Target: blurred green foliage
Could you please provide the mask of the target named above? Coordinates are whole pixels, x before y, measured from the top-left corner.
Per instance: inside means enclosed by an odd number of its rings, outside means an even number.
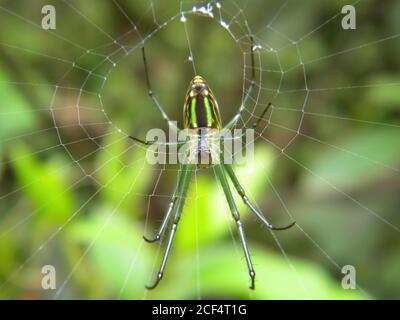
[[[191,298],[318,299],[399,298],[400,287],[399,216],[399,100],[399,43],[396,39],[364,47],[359,46],[398,33],[398,1],[365,1],[357,5],[358,27],[357,31],[342,31],[339,19],[329,23],[298,45],[304,61],[315,61],[306,65],[309,88],[320,89],[309,94],[305,111],[299,108],[305,100],[304,93],[290,90],[305,87],[299,52],[285,37],[265,27],[281,5],[281,1],[254,1],[243,8],[250,26],[260,44],[287,48],[279,52],[281,67],[289,70],[280,84],[279,75],[265,70],[279,68],[276,56],[267,53],[260,55],[264,88],[275,88],[279,82],[284,93],[273,96],[268,89],[257,93],[262,104],[273,98],[276,107],[270,118],[272,123],[256,142],[254,167],[238,167],[236,171],[250,197],[276,225],[282,225],[293,217],[300,227],[273,236],[250,214],[237,196],[237,203],[242,215],[257,273],[256,290],[251,293],[246,266],[226,202],[211,170],[198,173],[189,193],[165,276],[156,291],[146,291],[143,286],[154,277],[164,247],[143,242],[142,233],[152,234],[160,223],[175,183],[176,167],[153,167],[147,164],[144,149],[125,138],[114,126],[140,137],[151,127],[166,127],[147,96],[138,35],[112,1],[70,1],[77,10],[90,19],[90,23],[65,3],[58,1],[19,1],[0,1],[0,180],[0,298],[49,299],[56,292],[41,290],[41,267],[46,264],[55,265],[57,272],[58,298],[186,299]],[[224,123],[234,115],[242,98],[243,62],[241,54],[247,44],[237,43],[215,20],[190,15],[188,26],[196,66],[210,83],[219,102]],[[184,29],[178,18],[146,40],[146,45],[153,87],[172,119],[181,120],[181,106],[192,72]],[[290,2],[274,22],[274,28],[293,39],[300,38],[341,10],[342,1],[324,2],[308,0],[304,2]],[[179,13],[179,2],[121,1],[120,6],[134,22],[142,35],[149,35],[162,20]],[[39,24],[41,5],[52,3],[57,7],[57,30],[50,33],[25,22],[21,17]],[[340,267],[347,264],[355,265],[360,290],[342,290]],[[110,54],[117,46],[99,46],[110,41],[104,31],[116,38],[129,30],[128,36],[120,38],[125,46],[139,45],[128,57]],[[101,80],[78,68],[71,68],[71,62],[100,74],[111,69],[103,88]],[[222,1],[227,16],[238,11],[237,5]],[[119,61],[114,69],[109,62],[103,63],[101,53]],[[359,48],[333,57],[328,56],[347,48]],[[231,28],[243,33],[243,21]],[[200,1],[183,1],[185,9]],[[97,49],[89,53],[83,52],[81,47]],[[274,144],[285,149],[281,155]],[[102,99],[87,92],[101,93]],[[76,104],[82,107],[79,111],[79,127]]]

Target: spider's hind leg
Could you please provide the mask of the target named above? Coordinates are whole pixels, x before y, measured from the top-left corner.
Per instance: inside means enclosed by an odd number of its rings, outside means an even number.
[[[175,192],[169,204],[167,212],[165,215],[161,225],[158,231],[154,237],[155,238],[150,239],[143,235],[143,238],[146,242],[151,243],[155,242],[160,240],[161,236],[165,230],[172,212],[177,198],[176,195],[176,189]]]
[[[157,278],[153,284],[154,285],[146,286],[147,289],[154,289],[159,283],[163,276],[166,265],[170,252],[175,235],[178,224],[183,208],[190,182],[192,170],[193,170],[192,165],[184,164],[186,165],[182,165],[180,176],[179,175],[178,190],[176,200],[176,209],[170,234],[168,238],[168,241],[166,249],[164,253],[161,265],[157,274]],[[168,220],[166,217],[166,221]]]
[[[170,202],[168,206],[168,208],[167,212],[164,217],[161,225],[158,231],[155,236],[151,239],[147,238],[148,237],[143,236],[143,238],[146,242],[151,243],[158,241],[163,233],[164,232],[169,220],[177,199],[178,197],[177,195],[179,191],[179,187],[180,179],[182,173],[182,169],[178,171],[176,186]]]
[[[246,195],[244,190],[240,184],[230,164],[224,164],[224,167],[228,174],[238,193],[241,197],[243,201],[250,210],[271,230],[285,230],[290,228],[294,226],[296,223],[295,221],[286,226],[280,227],[276,227],[269,222],[264,216],[264,215],[255,208],[250,202]]]
[[[214,170],[218,179],[220,182],[224,192],[231,211],[233,217],[236,223],[242,245],[244,252],[251,281],[250,289],[255,289],[255,273],[253,265],[251,259],[242,223],[240,219],[240,215],[238,211],[235,203],[225,174],[224,169],[222,164],[217,164],[214,166]]]

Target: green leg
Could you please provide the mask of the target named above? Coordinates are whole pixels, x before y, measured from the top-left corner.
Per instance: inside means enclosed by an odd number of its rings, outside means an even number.
[[[245,106],[254,88],[256,83],[255,80],[255,69],[254,46],[254,40],[252,36],[250,36],[251,44],[250,48],[252,77],[250,85],[240,107],[238,114],[230,121],[228,123],[223,129],[224,130],[230,130],[234,128],[236,124],[243,112],[245,108]],[[259,119],[253,124],[253,128],[254,130],[258,126],[272,104],[268,102],[268,104],[263,111],[259,117]]]
[[[167,123],[168,127],[177,133],[179,132],[179,128],[175,125],[175,123],[171,121],[164,109],[158,100],[155,94],[152,90],[150,82],[149,74],[146,57],[144,47],[142,47],[142,57],[145,70],[146,79],[146,83],[148,92],[148,94],[154,104],[162,116],[165,122]],[[155,143],[154,141],[146,141],[142,139],[131,136],[127,137],[135,141],[144,145],[151,145]]]
[[[234,117],[223,129],[224,130],[230,130],[234,128],[236,124],[243,112],[245,108],[245,106],[254,88],[256,83],[255,80],[255,69],[254,48],[254,40],[252,36],[250,36],[250,40],[251,42],[250,46],[251,68],[251,81],[246,94],[243,100],[240,108],[238,113]]]
[[[149,97],[150,97],[165,121],[172,130],[175,130],[176,133],[180,132],[179,131],[178,127],[172,122],[164,110],[164,109],[159,102],[151,87],[148,68],[147,63],[144,46],[143,48],[142,46],[142,56],[143,62],[145,69],[146,79],[146,83]]]
[[[263,111],[256,122],[254,123],[253,124],[253,129],[256,129],[259,125],[263,119],[265,115],[269,109],[272,105],[272,104],[273,103],[269,102],[266,107],[265,107]]]
[[[154,238],[150,239],[144,236],[143,237],[144,240],[150,243],[160,240],[161,236],[165,230],[174,208],[178,197],[177,195],[179,190],[179,186],[181,174],[180,170],[178,173],[176,185],[175,190],[171,199],[170,203],[169,203],[167,212],[164,217],[161,225],[158,231],[154,237]]]
[[[222,130],[230,130],[234,128],[239,119],[243,112],[245,108],[245,106],[253,90],[255,85],[255,81],[253,80],[252,80],[248,89],[245,97],[242,103],[238,113],[232,118],[232,120],[227,123]]]
[[[254,290],[255,273],[247,245],[242,223],[240,220],[240,215],[238,211],[231,192],[225,173],[224,168],[222,164],[218,164],[214,166],[214,170],[218,179],[220,182],[231,211],[233,217],[236,223],[237,227],[240,237],[245,256],[249,272],[251,279],[251,283],[250,288]]]
[[[178,184],[178,189],[176,203],[176,210],[167,245],[157,277],[154,284],[150,286],[146,286],[147,289],[154,289],[158,284],[162,278],[170,252],[177,227],[184,205],[185,200],[190,183],[193,166],[188,164],[181,165],[181,171]]]
[[[146,146],[157,145],[161,145],[168,146],[175,145],[179,147],[180,146],[184,145],[186,142],[176,141],[169,142],[165,142],[151,141],[143,140],[139,138],[132,136],[129,135],[128,138],[134,141]]]
[[[268,228],[272,230],[283,230],[288,229],[295,225],[296,222],[293,222],[287,226],[283,227],[274,227],[271,223],[267,221],[263,214],[256,209],[250,202],[247,197],[244,190],[240,184],[235,174],[231,165],[229,164],[224,164],[224,167],[230,178],[234,186],[238,193],[241,197],[246,206],[250,208],[250,209]]]

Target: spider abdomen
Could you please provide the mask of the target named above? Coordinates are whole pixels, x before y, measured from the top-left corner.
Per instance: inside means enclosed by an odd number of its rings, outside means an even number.
[[[191,82],[186,97],[184,107],[184,127],[189,129],[208,128],[221,129],[221,124],[218,105],[211,90],[205,80],[200,76],[195,76]]]

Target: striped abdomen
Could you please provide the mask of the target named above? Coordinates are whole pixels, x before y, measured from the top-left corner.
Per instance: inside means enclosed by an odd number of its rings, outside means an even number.
[[[199,128],[206,128],[221,129],[221,124],[219,110],[217,102],[216,102],[212,92],[205,81],[201,76],[195,76],[191,82],[187,93],[184,108],[184,128],[194,129]]]

